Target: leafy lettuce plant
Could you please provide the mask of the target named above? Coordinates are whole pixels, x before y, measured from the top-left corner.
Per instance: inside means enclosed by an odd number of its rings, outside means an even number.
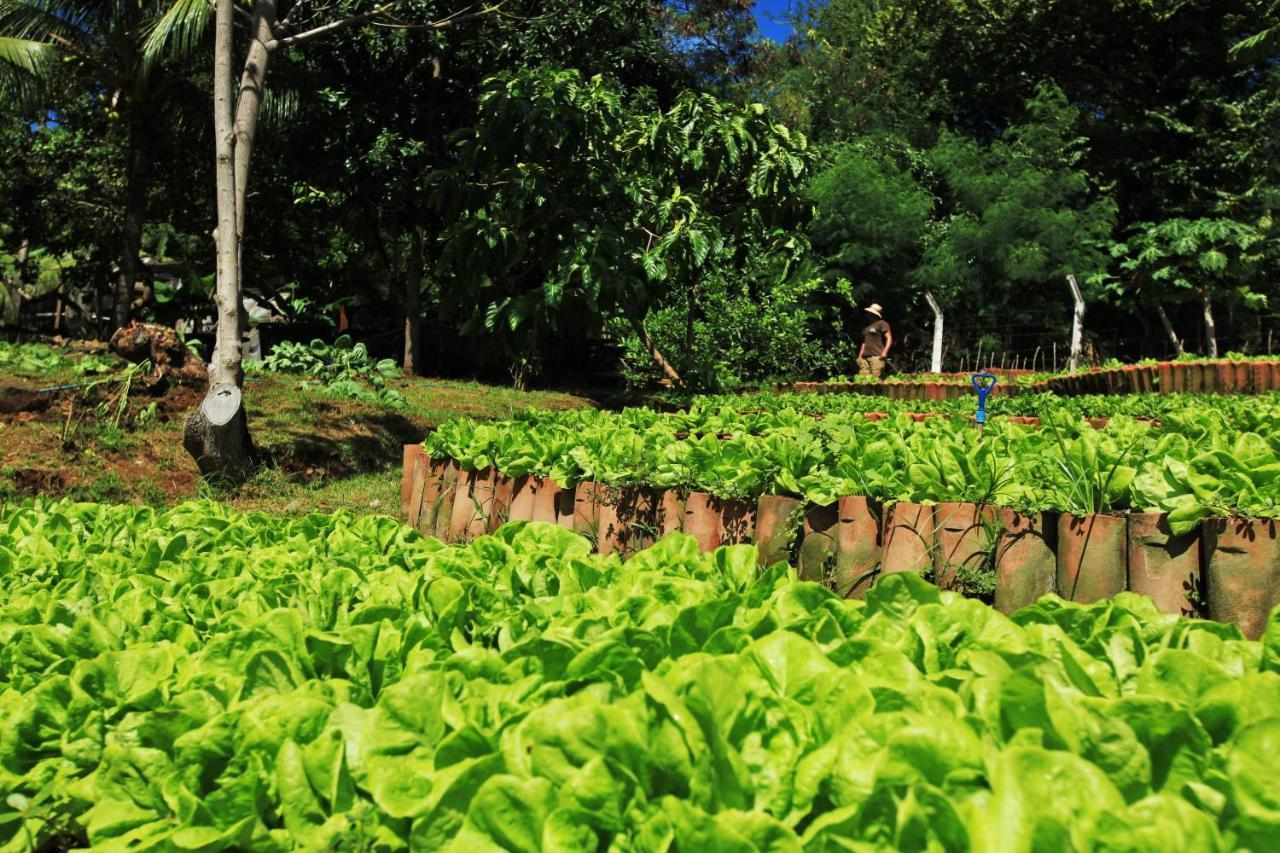
[[[354,343],[349,335],[342,335],[331,344],[318,339],[306,344],[299,342],[281,342],[275,345],[261,363],[247,362],[247,369],[306,376],[303,387],[316,387],[334,396],[400,407],[408,404],[406,398],[388,384],[388,380],[400,376],[399,369],[391,359],[373,360],[364,343]]]
[[[754,850],[931,849],[1265,850],[1280,833],[1273,755],[1280,740],[1280,609],[1261,642],[1244,641],[1236,627],[1164,614],[1131,593],[1087,606],[1048,597],[1010,617],[901,572],[880,578],[863,601],[846,600],[781,564],[762,572],[750,545],[701,553],[693,539],[675,534],[626,561],[591,554],[588,541],[554,525],[514,523],[462,547],[448,547],[385,518],[344,513],[281,518],[196,501],[161,513],[145,507],[38,501],[0,508],[0,849],[124,850]]]

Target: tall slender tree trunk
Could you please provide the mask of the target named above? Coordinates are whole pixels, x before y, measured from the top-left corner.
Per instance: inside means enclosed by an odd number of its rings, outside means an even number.
[[[240,389],[243,379],[241,349],[240,246],[237,211],[235,100],[233,85],[233,28],[234,0],[218,0],[215,8],[214,113],[217,229],[215,233],[216,257],[215,300],[218,320],[214,350],[209,367],[209,389],[200,406],[186,417],[183,444],[208,479],[232,481],[243,479],[256,463]]]
[[[416,374],[422,369],[420,340],[421,320],[421,289],[423,277],[423,231],[421,226],[415,224],[410,231],[410,246],[405,273],[405,343],[402,369],[407,376]]]
[[[1181,356],[1185,353],[1182,344],[1178,337],[1169,317],[1161,302],[1157,297],[1153,297],[1152,300],[1158,317],[1164,330],[1166,335],[1173,346],[1177,356]]]
[[[233,40],[233,0],[217,0],[214,73],[215,196],[217,222],[215,234],[216,258],[216,283],[214,296],[218,321],[213,355],[209,368],[211,385],[231,384],[238,385],[242,382],[240,311],[240,223],[236,169],[238,141],[234,119],[236,99],[232,86]]]
[[[145,149],[146,130],[142,116],[143,110],[137,95],[131,95],[127,105],[129,112],[127,145],[128,149],[125,180],[125,201],[121,237],[121,253],[118,261],[119,273],[116,285],[113,315],[113,327],[120,328],[128,325],[131,317],[135,285],[141,269],[141,236],[145,213],[147,174],[147,159]]]
[[[214,108],[217,217],[217,271],[216,296],[218,323],[214,355],[210,368],[210,389],[199,409],[188,415],[183,442],[206,475],[240,480],[256,465],[240,391],[243,380],[241,346],[244,313],[241,299],[243,271],[242,258],[250,168],[271,51],[283,45],[294,44],[341,28],[371,21],[376,14],[356,14],[277,40],[275,31],[278,20],[278,0],[255,0],[251,15],[250,40],[237,93],[233,76],[235,0],[215,0]],[[439,30],[473,17],[490,14],[495,10],[487,7],[467,15],[451,15],[428,26]]]
[[[235,101],[235,146],[234,155],[236,215],[237,232],[243,241],[244,235],[246,204],[250,167],[271,52],[268,46],[274,39],[273,30],[277,20],[278,9],[276,0],[255,0],[251,28],[251,39],[240,81],[238,96]]]
[[[646,328],[642,317],[638,317],[633,312],[627,311],[628,318],[634,330],[652,359],[666,377],[678,386],[682,380],[680,375],[676,369],[659,349]]]
[[[1207,354],[1209,358],[1218,358],[1218,347],[1216,335],[1216,325],[1212,309],[1212,302],[1207,290],[1202,293],[1204,326]]]

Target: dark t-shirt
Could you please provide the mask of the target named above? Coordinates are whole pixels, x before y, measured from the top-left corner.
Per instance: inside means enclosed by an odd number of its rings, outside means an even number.
[[[885,321],[881,319],[873,322],[864,329],[863,333],[865,357],[878,357],[884,354],[887,337],[890,331],[890,325]]]

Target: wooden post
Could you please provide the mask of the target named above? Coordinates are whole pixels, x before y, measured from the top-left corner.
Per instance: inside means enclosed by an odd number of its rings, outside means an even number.
[[[1079,367],[1082,343],[1083,323],[1085,311],[1085,303],[1080,289],[1074,275],[1070,274],[1066,276],[1074,301],[1071,349],[1069,364],[1069,372],[1076,372]]]
[[[942,310],[931,293],[926,291],[925,296],[927,301],[934,313],[935,319],[933,334],[933,344],[931,362],[931,372],[936,374],[941,373],[944,317]]]

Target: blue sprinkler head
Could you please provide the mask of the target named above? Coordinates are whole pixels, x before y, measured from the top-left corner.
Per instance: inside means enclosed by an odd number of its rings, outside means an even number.
[[[978,396],[978,406],[976,416],[976,422],[980,425],[984,425],[986,420],[986,398],[995,386],[998,380],[996,375],[986,372],[980,372],[972,375],[972,383]]]

